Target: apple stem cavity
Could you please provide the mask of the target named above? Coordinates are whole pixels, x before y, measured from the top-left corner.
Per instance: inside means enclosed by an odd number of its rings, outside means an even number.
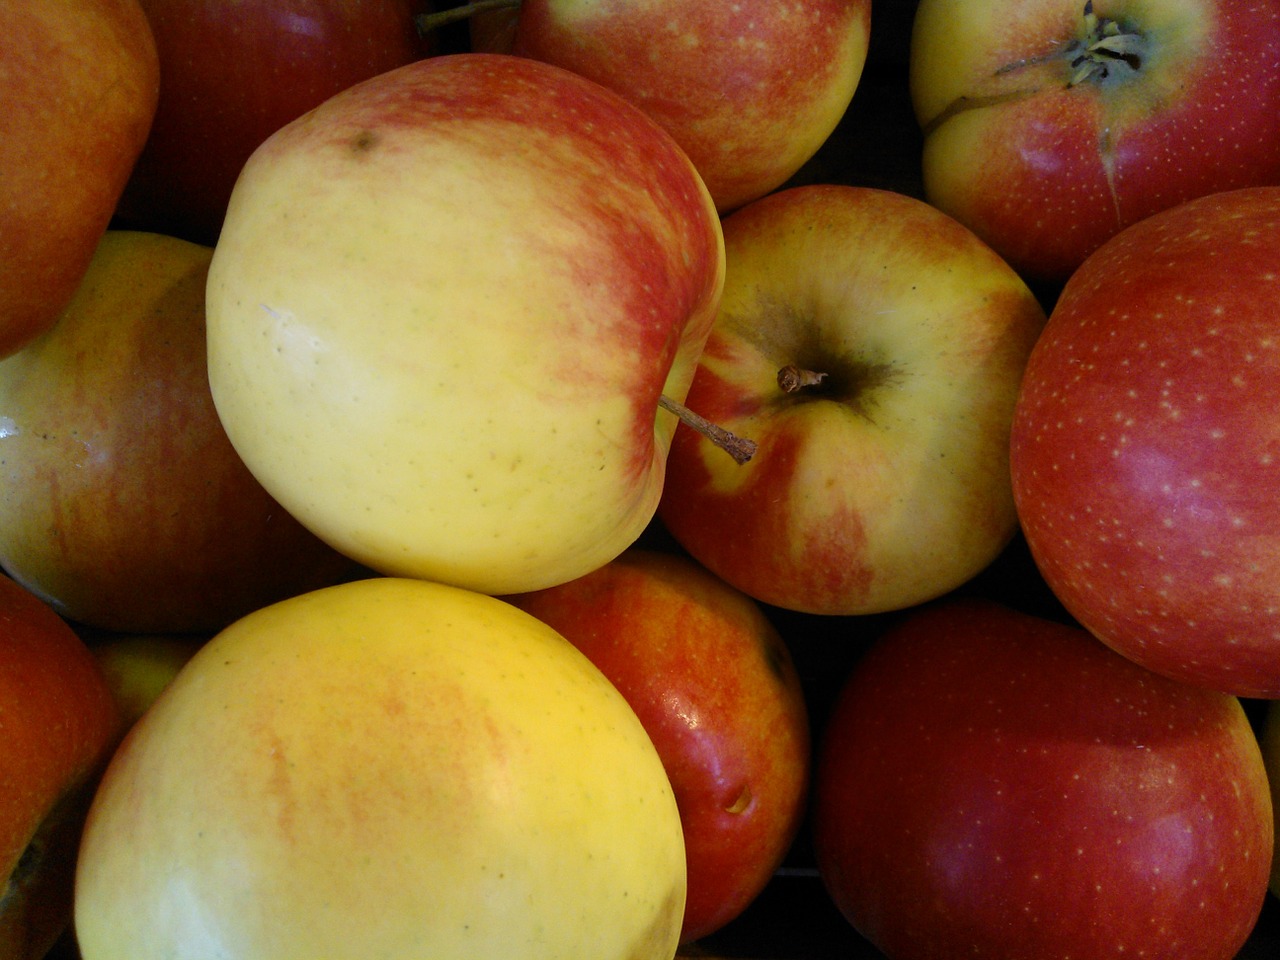
[[[1113,79],[1113,69],[1119,68],[1119,75],[1127,75],[1139,71],[1146,48],[1146,39],[1139,33],[1125,31],[1117,21],[1099,17],[1093,10],[1093,0],[1086,0],[1083,17],[1084,37],[1073,41],[1066,47],[1065,54],[1073,70],[1068,86],[1075,86],[1086,81],[1103,82]]]
[[[659,398],[659,406],[675,415],[679,420],[705,437],[718,447],[724,450],[740,465],[746,464],[754,455],[758,446],[754,441],[740,437],[694,412],[682,404],[663,394]]]
[[[472,0],[459,6],[414,16],[414,24],[420,36],[425,37],[435,30],[459,21],[467,19],[478,13],[504,9],[519,8],[521,0]]]
[[[791,363],[779,369],[777,373],[777,383],[784,393],[793,394],[806,388],[820,386],[827,377],[827,373],[800,368]]]

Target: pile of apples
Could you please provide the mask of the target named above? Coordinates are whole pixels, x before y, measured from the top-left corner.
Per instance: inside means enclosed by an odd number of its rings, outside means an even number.
[[[16,0],[0,14],[0,833],[0,958],[610,958],[855,956],[893,960],[1267,957],[1269,929],[1280,755],[1280,299],[1280,7],[1244,0],[954,0],[740,3],[368,0]],[[776,899],[799,878],[834,939],[819,948]]]

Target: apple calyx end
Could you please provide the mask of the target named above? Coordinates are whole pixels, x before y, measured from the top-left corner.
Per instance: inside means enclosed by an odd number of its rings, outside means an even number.
[[[424,38],[435,30],[459,21],[467,19],[478,13],[494,10],[518,8],[521,0],[471,0],[462,5],[433,12],[416,15],[413,19],[414,25],[420,37]]]
[[[740,465],[746,464],[754,455],[758,446],[754,441],[741,437],[701,416],[680,403],[663,394],[659,398],[659,406],[675,415],[683,423],[692,428],[727,453]]]
[[[1098,16],[1093,9],[1093,0],[1085,0],[1082,24],[1082,36],[1068,44],[1064,53],[1072,72],[1066,86],[1073,87],[1085,82],[1102,83],[1135,73],[1141,68],[1147,42],[1142,34],[1124,28],[1115,20]]]

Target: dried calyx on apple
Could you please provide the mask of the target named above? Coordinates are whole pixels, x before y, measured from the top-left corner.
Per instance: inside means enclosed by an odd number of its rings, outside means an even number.
[[[1073,86],[1086,81],[1101,83],[1136,72],[1141,68],[1147,41],[1141,33],[1127,30],[1117,21],[1099,16],[1094,12],[1092,0],[1086,0],[1083,19],[1083,36],[1072,41],[1065,47],[1062,55],[1074,70],[1067,86]]]

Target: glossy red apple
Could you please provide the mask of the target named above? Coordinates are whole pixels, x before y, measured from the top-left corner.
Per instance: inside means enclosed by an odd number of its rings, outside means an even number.
[[[690,3],[679,0],[633,0],[627,3],[587,4],[563,0],[521,0],[511,51],[565,67],[622,94],[669,131],[693,161],[722,213],[734,209],[777,188],[817,152],[844,115],[861,77],[869,43],[871,7],[869,0],[796,0],[786,3]]]
[[[979,3],[920,0],[911,41],[910,89],[924,133],[923,173],[926,198],[971,227],[1024,274],[1060,282],[1109,236],[1139,219],[1198,195],[1280,180],[1280,5],[1252,0],[991,0]]]
[[[569,583],[508,599],[561,633],[592,660],[625,696],[654,742],[674,789],[685,837],[689,884],[680,941],[688,942],[710,934],[738,916],[759,894],[785,856],[798,830],[808,792],[809,732],[807,709],[790,653],[758,605],[683,555],[633,548],[603,567]]]
[[[0,357],[8,355],[50,327],[73,296],[113,212],[152,123],[158,96],[158,60],[153,38],[138,0],[8,0],[0,6],[0,217]]]
[[[173,234],[206,245],[215,242],[234,182],[251,152],[275,130],[353,83],[428,55],[432,47],[418,35],[412,17],[431,8],[427,0],[251,0],[140,0],[154,33],[164,79],[153,127],[120,204],[121,225]]]
[[[1163,678],[1114,653],[1081,629],[982,601],[953,601],[914,610],[887,631],[854,668],[823,731],[815,783],[814,844],[822,879],[846,919],[892,960],[950,960],[968,956],[1030,960],[1112,960],[1117,957],[1231,959],[1248,938],[1264,904],[1273,849],[1272,805],[1260,748],[1238,699]]]
[[[1200,198],[1131,226],[1091,256],[1065,286],[1028,364],[1013,423],[1011,465],[1015,498],[1027,542],[1047,583],[1074,617],[1113,648],[1159,673],[1244,697],[1280,697],[1280,186],[1239,190]]]
[[[355,566],[301,527],[261,487],[235,453],[214,410],[205,361],[204,288],[212,250],[169,236],[112,230],[103,237],[77,294],[52,330],[0,364],[0,563],[13,577],[53,605],[62,616],[86,625],[117,631],[208,633],[266,603],[337,580]]]
[[[40,960],[69,924],[77,844],[98,774],[121,731],[121,722],[109,687],[93,656],[73,630],[51,608],[9,578],[0,575],[0,955],[7,960]]]

